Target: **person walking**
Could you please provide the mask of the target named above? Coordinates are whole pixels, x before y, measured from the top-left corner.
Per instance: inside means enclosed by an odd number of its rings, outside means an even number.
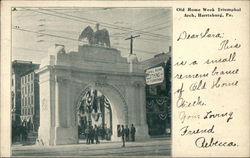
[[[90,144],[90,132],[89,127],[88,125],[86,129],[85,129],[86,143],[86,144]]]
[[[98,129],[97,125],[95,125],[94,131],[94,135],[96,143],[97,144],[99,144],[100,143],[98,139],[99,130]]]
[[[125,147],[125,132],[124,125],[122,125],[121,134],[123,143],[122,147]]]
[[[26,143],[28,136],[28,131],[26,130],[28,130],[26,125],[25,122],[22,126],[22,131],[23,141],[25,141]]]
[[[90,138],[91,144],[94,144],[94,130],[92,124],[90,127]]]
[[[135,137],[136,129],[132,123],[131,126],[131,136],[133,143],[135,141]]]
[[[130,131],[128,127],[128,125],[126,125],[125,131],[126,141],[129,141],[129,135]]]

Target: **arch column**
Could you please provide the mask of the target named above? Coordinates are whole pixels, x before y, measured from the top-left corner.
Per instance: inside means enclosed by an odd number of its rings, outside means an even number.
[[[139,86],[139,90],[140,102],[138,106],[139,106],[140,116],[139,114],[140,119],[140,123],[138,127],[137,128],[136,139],[138,140],[142,140],[149,139],[148,131],[148,127],[146,119],[146,96],[145,85],[142,83],[141,83],[137,86]]]
[[[72,93],[71,83],[70,79],[66,79],[59,77],[56,78],[55,91],[55,117],[55,134],[54,145],[65,144],[76,144],[78,140],[77,126],[72,126],[71,120],[72,122],[72,110],[73,112],[72,104],[74,104],[72,101],[71,93]]]
[[[130,96],[129,101],[130,101],[129,110],[130,114],[129,115],[129,126],[130,128],[133,123],[136,129],[136,136],[135,134],[136,140],[144,140],[149,139],[148,130],[148,126],[146,122],[146,101],[145,86],[143,82],[144,81],[135,81],[129,86]],[[133,98],[134,99],[130,99],[131,98]]]

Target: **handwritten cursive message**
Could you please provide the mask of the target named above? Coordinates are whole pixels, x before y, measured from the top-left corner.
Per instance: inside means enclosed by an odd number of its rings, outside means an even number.
[[[179,130],[179,135],[182,137],[192,137],[193,141],[189,143],[197,148],[235,148],[239,146],[237,141],[221,137],[216,137],[216,134],[219,133],[218,128],[221,124],[228,125],[237,117],[232,109],[226,107],[222,109],[216,107],[227,106],[225,105],[216,105],[216,102],[210,103],[207,98],[208,94],[214,99],[220,99],[220,96],[213,96],[219,89],[227,89],[228,91],[232,91],[240,85],[239,75],[241,72],[240,68],[233,66],[237,61],[237,57],[242,46],[243,45],[234,38],[230,38],[223,32],[217,31],[208,27],[201,32],[193,32],[185,30],[179,33],[176,42],[182,43],[183,42],[194,42],[203,41],[203,43],[211,41],[215,41],[216,45],[208,49],[216,55],[210,56],[203,58],[178,58],[173,65],[176,70],[172,77],[178,84],[177,88],[174,89],[174,94],[175,100],[173,104],[177,109],[179,122],[181,126]],[[196,126],[193,126],[195,121]],[[184,68],[187,71],[183,71]],[[204,72],[204,67],[206,68]]]

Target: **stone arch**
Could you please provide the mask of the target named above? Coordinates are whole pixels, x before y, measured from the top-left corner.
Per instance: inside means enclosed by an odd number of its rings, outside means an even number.
[[[121,52],[119,50],[112,48],[106,48],[91,46],[79,46],[78,52],[50,54],[42,60],[40,68],[37,72],[39,74],[40,107],[40,125],[38,135],[39,139],[43,141],[45,145],[73,144],[77,143],[77,135],[76,117],[77,103],[87,89],[91,87],[100,91],[108,98],[111,103],[112,113],[114,112],[118,113],[117,122],[123,124],[134,123],[137,128],[137,139],[141,139],[145,140],[148,136],[148,128],[146,123],[145,94],[145,87],[139,85],[136,83],[143,83],[145,78],[144,71],[139,63],[127,62],[127,59],[121,56]],[[47,101],[46,104],[42,104],[44,99]]]

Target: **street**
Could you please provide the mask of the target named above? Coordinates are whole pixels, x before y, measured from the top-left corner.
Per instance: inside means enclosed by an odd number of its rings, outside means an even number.
[[[171,152],[171,142],[170,138],[152,138],[146,141],[134,142],[126,142],[126,147],[121,147],[123,142],[102,142],[99,144],[93,144],[89,145],[84,142],[80,142],[80,144],[68,145],[51,146],[51,147],[46,146],[42,146],[30,145],[31,146],[16,145],[12,146],[12,156],[103,156],[158,156],[170,156]]]

